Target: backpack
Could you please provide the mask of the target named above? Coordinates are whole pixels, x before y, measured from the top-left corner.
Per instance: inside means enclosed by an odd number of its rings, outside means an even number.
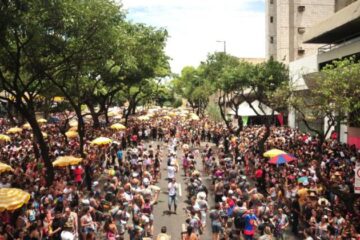
[[[239,213],[235,216],[234,220],[234,224],[237,229],[244,229],[245,225],[245,218],[242,214]]]

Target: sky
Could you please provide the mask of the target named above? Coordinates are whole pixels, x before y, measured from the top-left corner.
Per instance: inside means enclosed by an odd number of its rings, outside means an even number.
[[[237,57],[265,57],[265,0],[122,0],[122,4],[128,12],[127,18],[133,22],[146,24],[167,29],[169,36],[166,48],[166,53],[171,59],[170,64],[173,73],[180,73],[182,68],[186,66],[198,66],[201,61],[205,61],[208,54],[217,51],[223,51],[224,47],[224,43],[219,41],[226,41],[226,52]]]

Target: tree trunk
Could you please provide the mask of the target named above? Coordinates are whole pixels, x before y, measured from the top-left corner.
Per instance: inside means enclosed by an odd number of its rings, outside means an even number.
[[[17,125],[17,123],[14,119],[13,110],[13,102],[12,104],[9,100],[6,105],[6,106],[8,117],[12,125]]]
[[[78,120],[78,132],[79,136],[80,150],[79,149],[81,157],[85,158],[86,157],[84,151],[84,146],[85,126],[83,118],[81,112],[81,106],[77,106],[79,107],[76,107],[75,112],[77,116]]]
[[[226,118],[225,111],[224,111],[221,99],[223,97],[219,97],[218,102],[218,104],[220,111],[221,116],[223,120],[224,121],[227,128],[230,133],[232,134],[233,132],[232,126],[231,126],[229,121]],[[224,105],[225,107],[225,102]]]
[[[258,144],[259,152],[262,155],[264,153],[265,149],[265,143],[268,138],[270,135],[270,124],[267,120],[267,123],[265,125],[265,132],[264,136],[260,140]]]
[[[108,114],[108,107],[105,107],[104,115],[105,117],[106,124],[108,125],[110,122]]]
[[[93,126],[95,129],[99,129],[100,127],[99,115],[100,114],[96,113],[94,105],[92,104],[87,103],[86,105],[87,105],[90,111],[91,116],[93,121]]]
[[[46,142],[45,141],[38,123],[37,122],[35,114],[35,111],[29,111],[29,109],[33,109],[33,106],[29,106],[29,105],[26,106],[22,103],[16,103],[16,107],[18,110],[29,123],[32,128],[34,137],[34,141],[35,141],[39,144],[40,152],[42,158],[44,162],[46,170],[46,182],[48,186],[51,186],[53,182],[54,176],[54,172],[52,163],[49,154],[49,149]]]

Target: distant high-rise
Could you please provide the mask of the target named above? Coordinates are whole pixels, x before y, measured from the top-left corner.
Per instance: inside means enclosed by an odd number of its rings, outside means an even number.
[[[320,22],[334,14],[335,11],[343,7],[353,0],[271,0],[266,0],[266,57],[268,58],[272,57],[276,60],[283,62],[287,64],[290,62],[306,56],[314,54],[317,50],[319,46],[318,44],[303,44],[303,37],[308,28]]]

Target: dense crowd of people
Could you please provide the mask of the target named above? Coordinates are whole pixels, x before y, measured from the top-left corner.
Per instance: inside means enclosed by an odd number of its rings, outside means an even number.
[[[170,238],[164,226],[158,236],[154,236],[154,207],[158,201],[160,190],[157,183],[167,177],[168,205],[169,212],[177,212],[178,190],[177,178],[181,172],[187,180],[188,212],[187,228],[182,235],[184,240],[202,239],[203,233],[211,229],[213,240],[226,239],[286,239],[290,236],[300,239],[359,239],[359,198],[354,197],[354,168],[359,162],[359,153],[357,149],[334,140],[325,141],[319,154],[319,138],[285,127],[272,127],[270,136],[266,142],[266,150],[277,148],[295,156],[296,160],[284,165],[273,165],[263,156],[258,147],[258,142],[266,130],[261,126],[248,126],[237,136],[232,135],[223,125],[212,122],[206,118],[192,121],[174,113],[170,120],[165,120],[162,115],[154,116],[149,120],[130,119],[125,131],[115,131],[109,128],[93,129],[90,124],[86,125],[85,147],[86,157],[79,165],[55,168],[55,179],[52,186],[47,187],[44,164],[37,152],[30,129],[11,136],[11,142],[0,142],[0,162],[9,164],[15,171],[0,174],[0,188],[12,187],[23,189],[31,194],[31,200],[16,211],[0,211],[0,239],[109,239],[152,239],[165,240]],[[40,128],[48,135],[46,140],[49,146],[51,158],[55,160],[59,156],[79,156],[79,143],[77,138],[67,140],[58,127],[65,119],[60,118],[60,123],[44,124]],[[90,141],[101,135],[115,140],[110,144],[99,146],[90,145]],[[0,126],[0,133],[5,133],[11,125],[4,119]],[[161,176],[161,164],[165,160],[167,168],[167,176]],[[354,201],[349,205],[344,196],[353,197]],[[210,184],[204,180],[205,175],[210,177]]]

